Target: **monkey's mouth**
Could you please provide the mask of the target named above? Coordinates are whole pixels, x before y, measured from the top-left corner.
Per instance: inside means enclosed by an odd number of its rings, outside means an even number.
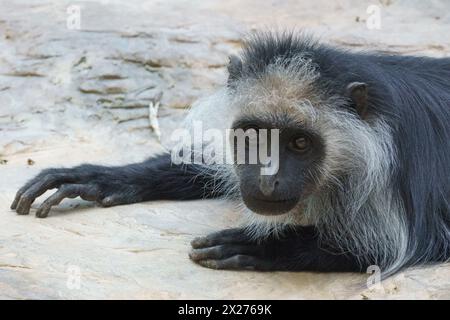
[[[257,198],[249,196],[250,197],[244,197],[243,200],[246,206],[252,211],[258,214],[265,215],[279,215],[284,214],[288,212],[294,208],[297,204],[299,200],[298,198],[283,199],[279,199]]]

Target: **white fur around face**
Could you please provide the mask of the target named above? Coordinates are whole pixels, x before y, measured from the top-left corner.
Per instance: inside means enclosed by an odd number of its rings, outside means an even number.
[[[266,73],[255,79],[244,79],[239,82],[235,91],[225,89],[194,107],[187,121],[204,119],[205,127],[229,128],[236,118],[244,116],[260,117],[265,114],[274,116],[283,113],[314,130],[320,134],[325,144],[325,156],[318,174],[313,177],[318,190],[285,215],[273,216],[264,216],[253,213],[245,207],[242,200],[239,206],[243,213],[243,220],[249,233],[256,238],[263,238],[271,235],[280,236],[284,230],[297,225],[315,224],[323,240],[328,240],[336,245],[336,250],[350,251],[364,260],[374,261],[387,273],[395,271],[407,257],[407,227],[404,218],[404,209],[399,196],[392,188],[390,179],[393,168],[397,165],[391,130],[382,119],[373,119],[369,122],[361,120],[356,115],[342,109],[347,102],[343,97],[329,96],[316,91],[313,84],[319,76],[311,62],[299,56],[288,65],[276,63],[268,67]],[[239,199],[239,182],[232,166],[215,166],[216,174],[229,182],[224,186],[232,196]],[[335,203],[338,198],[342,204],[342,208],[336,208]]]

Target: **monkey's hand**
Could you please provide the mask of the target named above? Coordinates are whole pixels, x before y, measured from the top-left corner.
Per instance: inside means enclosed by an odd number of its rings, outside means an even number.
[[[112,168],[108,167],[89,165],[82,165],[77,167],[71,168],[50,169],[44,170],[19,189],[11,206],[11,208],[21,215],[29,214],[32,203],[40,196],[50,189],[58,189],[55,193],[45,200],[39,207],[36,212],[36,216],[42,218],[47,217],[52,206],[56,206],[65,198],[73,198],[80,197],[85,200],[94,201],[103,206],[111,206],[121,204],[136,202],[138,201],[137,197],[136,186],[130,183]]]
[[[24,215],[29,213],[32,203],[49,189],[59,189],[55,193],[43,202],[35,213],[37,217],[46,217],[52,206],[58,205],[64,198],[73,198],[80,197],[85,200],[94,201],[103,206],[110,206],[155,200],[185,200],[218,197],[222,194],[215,189],[215,184],[221,181],[216,181],[214,172],[205,171],[203,166],[193,164],[173,165],[170,153],[165,153],[141,162],[123,166],[111,167],[86,164],[67,169],[48,169],[43,171],[19,190],[11,206],[18,214]]]
[[[215,269],[254,270],[268,271],[275,269],[274,253],[269,249],[272,249],[262,243],[258,243],[247,235],[243,229],[228,229],[207,235],[206,237],[201,237],[194,239],[191,243],[193,249],[189,255],[190,259],[204,267]]]
[[[191,243],[193,248],[189,256],[193,261],[205,267],[216,269],[272,271],[320,271],[324,272],[345,271],[359,271],[364,270],[356,257],[348,253],[337,253],[319,242],[315,228],[311,226],[301,227],[299,226],[288,231],[280,237],[270,236],[260,241],[256,241],[247,235],[244,229],[230,229],[211,234],[207,236],[194,239]]]

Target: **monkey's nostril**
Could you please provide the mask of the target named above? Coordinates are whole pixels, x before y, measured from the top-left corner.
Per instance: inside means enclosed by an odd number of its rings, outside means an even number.
[[[260,185],[259,186],[262,193],[266,196],[271,196],[277,187],[278,187],[279,183],[278,179],[274,178],[276,177],[266,176],[262,176],[264,177],[260,177],[259,180]]]

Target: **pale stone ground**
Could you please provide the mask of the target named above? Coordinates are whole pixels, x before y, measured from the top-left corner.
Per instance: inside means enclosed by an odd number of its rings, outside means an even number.
[[[238,50],[244,32],[254,29],[271,27],[307,29],[328,42],[350,48],[387,50],[404,53],[446,56],[450,49],[450,3],[446,1],[344,1],[307,0],[243,1],[67,1],[1,1],[0,6],[0,162],[0,297],[13,299],[46,298],[285,298],[293,299],[328,298],[377,298],[450,298],[450,268],[449,264],[407,271],[383,283],[383,288],[369,290],[365,286],[367,275],[347,274],[275,273],[213,271],[195,265],[186,257],[192,237],[238,224],[238,218],[231,205],[219,201],[157,202],[102,209],[77,200],[66,201],[46,219],[35,219],[33,215],[18,216],[8,208],[17,188],[41,169],[51,166],[70,166],[83,162],[108,163],[124,163],[141,160],[161,148],[149,127],[147,104],[162,91],[160,116],[164,141],[183,115],[182,108],[201,95],[224,83],[227,55]],[[67,9],[72,3],[81,7],[81,30],[69,30],[66,25]],[[375,3],[381,10],[381,30],[370,30],[366,27],[367,7]]]

